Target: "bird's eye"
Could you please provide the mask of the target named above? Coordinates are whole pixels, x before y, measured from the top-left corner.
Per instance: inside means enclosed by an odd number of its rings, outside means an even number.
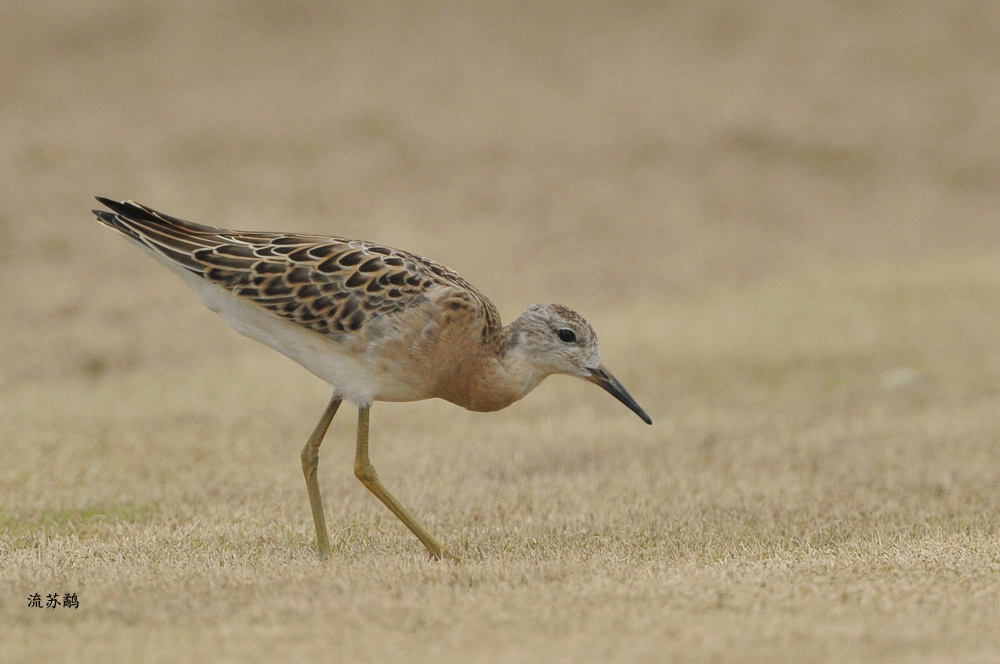
[[[565,343],[573,343],[577,341],[577,337],[574,331],[566,328],[562,328],[557,331],[557,335],[560,340]]]

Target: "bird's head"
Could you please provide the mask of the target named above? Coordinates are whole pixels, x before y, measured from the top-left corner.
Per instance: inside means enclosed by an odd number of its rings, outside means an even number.
[[[629,408],[648,424],[652,423],[650,418],[623,386],[604,366],[600,355],[597,336],[591,324],[573,310],[558,304],[538,304],[529,308],[512,323],[507,347],[516,349],[541,377],[553,374],[567,374],[597,384]]]

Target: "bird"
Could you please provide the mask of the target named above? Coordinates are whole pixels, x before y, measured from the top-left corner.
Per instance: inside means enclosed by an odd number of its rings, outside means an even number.
[[[310,234],[231,230],[186,221],[130,200],[118,201],[99,196],[95,199],[107,209],[91,210],[99,222],[121,233],[179,276],[209,309],[219,314],[234,330],[283,354],[332,386],[332,396],[300,454],[316,535],[318,557],[328,559],[331,551],[317,475],[320,444],[344,399],[358,407],[354,475],[419,539],[433,559],[458,559],[383,486],[369,457],[370,410],[374,401],[403,402],[439,398],[475,412],[499,411],[522,398],[551,374],[568,374],[600,386],[650,425],[651,418],[602,362],[595,330],[583,317],[563,304],[534,304],[505,326],[496,307],[486,296],[448,267],[413,253],[362,240]]]

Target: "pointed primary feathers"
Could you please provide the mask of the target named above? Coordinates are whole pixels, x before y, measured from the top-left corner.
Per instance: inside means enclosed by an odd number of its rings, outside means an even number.
[[[474,304],[483,308],[484,335],[495,335],[501,326],[498,312],[489,301],[449,268],[411,253],[368,242],[335,237],[299,234],[226,230],[182,220],[130,201],[121,203],[98,196],[98,200],[115,212],[93,210],[98,219],[152,250],[155,254],[277,315],[326,335],[359,331],[375,317],[388,316],[419,304],[440,288],[466,289]]]

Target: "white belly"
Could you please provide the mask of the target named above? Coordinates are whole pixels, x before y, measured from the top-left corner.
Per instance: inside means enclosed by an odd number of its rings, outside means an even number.
[[[360,355],[344,347],[334,339],[280,317],[238,297],[223,288],[184,269],[171,266],[184,280],[208,308],[220,314],[227,323],[241,334],[257,341],[285,355],[330,384],[346,399],[357,405],[370,405],[375,398],[381,398],[377,377],[365,359],[363,350]]]

